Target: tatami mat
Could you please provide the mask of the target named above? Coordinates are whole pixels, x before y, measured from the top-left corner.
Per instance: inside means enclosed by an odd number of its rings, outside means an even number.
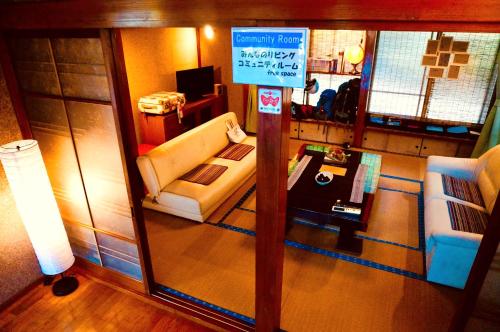
[[[397,190],[404,191],[412,193],[419,193],[421,189],[421,182],[418,180],[410,181],[414,179],[408,179],[402,180],[401,178],[397,178],[383,174],[379,179],[378,187],[381,188]]]
[[[391,191],[383,189],[379,189],[376,194],[367,232],[357,232],[364,240],[364,249],[359,258],[381,264],[416,273],[423,277],[425,273],[423,262],[423,254],[419,247],[418,195],[398,191]],[[307,221],[297,220],[286,236],[287,240],[325,250],[334,251],[338,238],[338,228],[329,226],[320,229]],[[255,231],[255,197],[257,193],[253,192],[239,207],[234,209],[223,222],[227,224],[248,230]],[[392,204],[397,200],[400,204]]]
[[[382,240],[390,241],[414,247],[419,247],[419,216],[418,195],[405,193],[394,191],[378,189],[376,193],[372,209],[369,220],[367,231],[361,234]]]
[[[399,276],[395,274],[359,266],[340,260],[333,260],[320,255],[304,254],[300,263],[301,267],[291,287],[292,291],[287,296],[282,309],[282,328],[288,331],[426,331],[446,331],[452,314],[457,294],[454,290],[433,285],[423,281]],[[296,263],[286,260],[285,268]]]
[[[167,219],[164,214],[147,210],[145,216],[155,281],[161,284],[201,299],[205,301],[250,317],[254,317],[255,238],[206,224],[199,224],[171,216]]]
[[[419,240],[418,200],[420,172],[418,163],[410,163],[395,159],[386,169],[395,168],[401,161],[400,168],[412,168],[412,170],[390,173],[390,177],[381,177],[367,233],[358,234],[374,239],[365,239],[363,254],[351,261],[350,255],[336,253],[334,249],[337,236],[335,229],[323,230],[299,223],[294,225],[288,235],[285,251],[282,303],[282,328],[291,331],[445,331],[460,292],[449,288],[428,283],[420,277],[424,274],[423,258]],[[147,231],[156,282],[225,309],[253,318],[255,297],[255,212],[255,191],[251,191],[255,183],[254,177],[248,181],[203,224],[145,209]],[[395,178],[407,175],[413,182]]]

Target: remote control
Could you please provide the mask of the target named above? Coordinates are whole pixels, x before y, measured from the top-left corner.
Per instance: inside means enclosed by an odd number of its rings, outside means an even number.
[[[333,205],[332,210],[332,211],[336,212],[352,214],[359,215],[361,214],[361,208],[354,207],[341,204],[340,203],[338,200],[337,203]]]

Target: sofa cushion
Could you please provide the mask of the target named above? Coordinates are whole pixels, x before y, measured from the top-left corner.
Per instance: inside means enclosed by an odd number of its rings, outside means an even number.
[[[458,231],[480,234],[484,234],[488,221],[486,213],[465,205],[459,203],[447,201],[449,215],[452,229]]]
[[[485,207],[475,204],[470,202],[464,201],[455,197],[446,195],[444,191],[442,178],[442,174],[434,172],[426,172],[424,180],[424,197],[426,204],[428,200],[434,199],[438,199],[452,201],[466,205],[477,209],[481,211],[486,211]]]
[[[486,151],[478,160],[478,164],[475,171],[475,176],[483,198],[486,210],[491,214],[500,188],[500,144]]]
[[[426,251],[431,251],[434,246],[440,243],[452,246],[477,249],[483,236],[478,234],[453,230],[446,200],[433,198],[427,201],[426,200],[424,212],[426,247]]]
[[[228,169],[217,179],[208,186],[179,180],[175,180],[164,187],[157,198],[157,202],[162,205],[184,211],[193,214],[204,215],[215,205],[220,203],[226,196],[227,192],[234,188],[239,187],[249,176],[255,172],[256,164],[256,150],[254,149],[240,161],[218,158],[210,158],[203,162],[209,164],[215,164],[228,167]],[[247,137],[243,143],[256,146],[256,141],[255,137]]]
[[[480,206],[484,206],[484,205],[478,185],[475,182],[466,180],[443,174],[442,175],[442,180],[443,190],[445,195],[454,197],[464,201],[470,202]]]
[[[255,149],[255,147],[251,145],[238,143],[240,144],[231,144],[227,146],[220,152],[215,157],[220,158],[234,160],[239,161],[254,149]]]
[[[195,183],[205,185],[209,185],[224,173],[228,168],[227,166],[223,166],[214,164],[201,164],[179,178],[181,180]]]
[[[188,172],[208,159],[220,151],[229,144],[227,134],[226,121],[231,120],[237,122],[236,115],[231,112],[222,115],[205,123],[155,148],[146,154],[137,158],[137,163],[146,186],[149,192],[156,198],[159,194],[161,189],[184,174]]]

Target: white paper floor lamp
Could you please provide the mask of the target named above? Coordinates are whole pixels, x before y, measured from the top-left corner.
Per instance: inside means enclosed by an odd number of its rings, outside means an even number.
[[[20,215],[33,246],[36,255],[40,264],[42,272],[46,275],[56,275],[62,273],[72,266],[75,260],[68,239],[53,193],[37,141],[33,140],[22,140],[13,142],[0,146],[0,157],[4,169]],[[52,290],[55,295],[62,296],[72,292],[79,286],[76,278],[63,275],[61,279],[54,283]]]

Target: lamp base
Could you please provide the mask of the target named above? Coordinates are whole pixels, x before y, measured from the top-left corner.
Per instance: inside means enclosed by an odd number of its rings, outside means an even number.
[[[55,296],[65,296],[70,294],[75,291],[78,287],[79,285],[78,281],[76,277],[68,276],[64,276],[59,280],[57,281],[53,284],[52,291]]]
[[[353,69],[348,73],[352,75],[358,75],[362,73],[357,70],[357,65],[358,67],[359,63],[357,64],[351,64],[353,65]]]

